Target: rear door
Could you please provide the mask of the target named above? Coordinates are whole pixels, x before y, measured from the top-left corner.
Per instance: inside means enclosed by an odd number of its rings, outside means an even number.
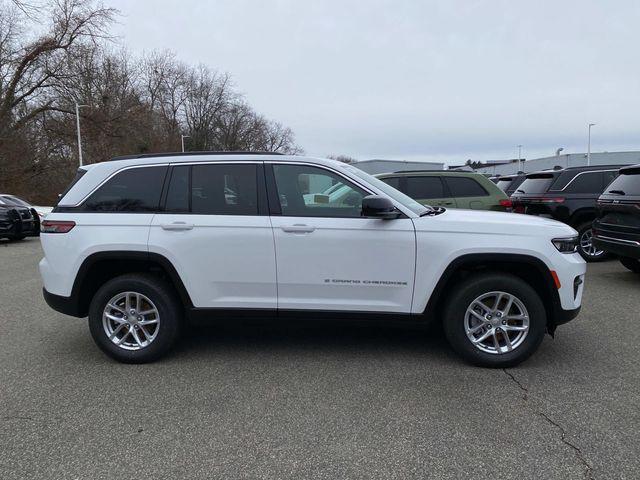
[[[172,164],[168,186],[164,195],[164,210],[153,218],[149,238],[149,251],[161,254],[171,261],[182,279],[195,307],[214,308],[276,309],[277,304],[275,258],[273,235],[268,215],[262,162],[200,162],[190,165]]]

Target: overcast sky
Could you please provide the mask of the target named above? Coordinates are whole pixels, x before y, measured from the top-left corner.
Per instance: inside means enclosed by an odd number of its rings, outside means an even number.
[[[540,1],[333,0],[329,1],[261,0],[104,0],[122,12],[116,31],[132,53],[169,48],[183,61],[203,64],[232,75],[234,82],[256,110],[291,127],[308,155],[347,154],[357,158],[440,159],[448,163],[517,157],[517,144],[523,144],[523,158],[551,155],[560,146],[567,152],[586,152],[588,122],[598,123],[592,130],[592,151],[640,150],[640,1]]]

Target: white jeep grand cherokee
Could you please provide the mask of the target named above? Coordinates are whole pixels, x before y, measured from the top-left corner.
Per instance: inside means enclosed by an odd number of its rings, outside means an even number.
[[[473,364],[496,367],[513,366],[530,356],[539,346],[545,333],[575,317],[579,311],[586,265],[576,250],[576,231],[560,222],[530,216],[492,212],[436,209],[422,206],[386,184],[352,166],[330,160],[268,154],[199,153],[134,156],[82,167],[52,213],[43,221],[41,240],[45,255],[40,264],[46,302],[57,311],[79,317],[88,316],[91,334],[101,350],[123,362],[150,362],[169,351],[183,325],[192,318],[243,316],[314,318],[378,318],[442,322],[447,339],[456,352]]]

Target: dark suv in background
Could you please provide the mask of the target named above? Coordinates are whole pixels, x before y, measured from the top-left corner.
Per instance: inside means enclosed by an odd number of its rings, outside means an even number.
[[[593,224],[593,241],[596,248],[618,255],[621,263],[632,272],[640,273],[640,165],[620,168],[620,174],[605,190],[598,200],[597,205],[597,216]]]
[[[579,232],[579,241],[578,250],[586,261],[597,261],[606,258],[606,252],[593,245],[592,238],[592,223],[596,216],[596,201],[605,188],[618,174],[621,165],[603,165],[587,167],[572,167],[538,172],[527,174],[525,179],[517,188],[511,197],[514,212],[541,216],[558,220],[571,226]]]

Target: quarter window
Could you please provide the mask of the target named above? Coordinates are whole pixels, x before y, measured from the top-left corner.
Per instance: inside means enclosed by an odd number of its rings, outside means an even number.
[[[367,193],[340,176],[322,168],[297,165],[274,165],[273,170],[282,214],[288,216],[315,217],[361,217],[362,199]]]
[[[601,193],[604,188],[603,181],[604,183],[604,177],[602,172],[589,172],[577,175],[567,188],[567,193]]]
[[[470,197],[489,196],[488,192],[475,180],[471,178],[459,177],[446,177],[445,180],[450,191],[452,197],[462,198],[463,197]]]
[[[162,187],[167,169],[166,165],[156,167],[141,167],[128,169],[116,174],[88,198],[84,205],[85,210],[100,212],[154,212],[158,210]]]

